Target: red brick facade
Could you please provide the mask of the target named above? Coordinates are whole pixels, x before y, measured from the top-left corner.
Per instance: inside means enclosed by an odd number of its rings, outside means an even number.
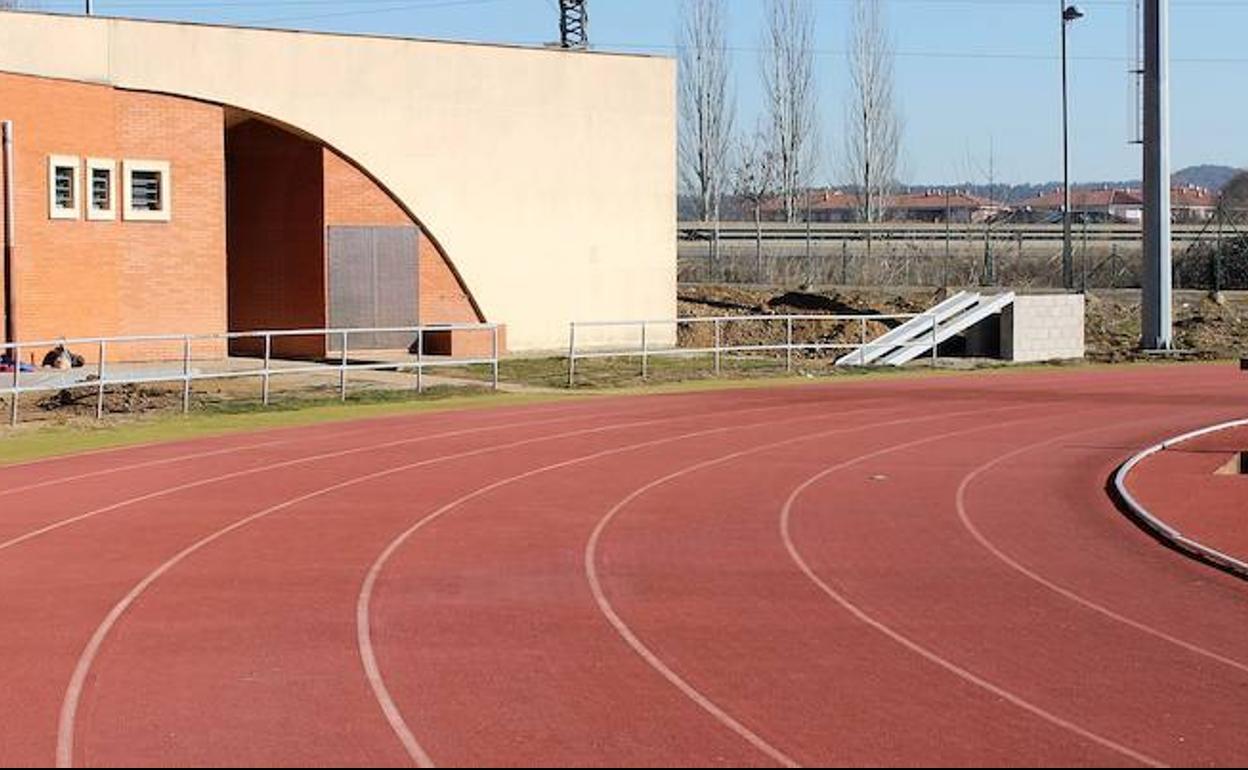
[[[16,338],[24,340],[151,334],[202,334],[265,329],[320,328],[327,325],[327,228],[331,226],[418,226],[379,186],[350,163],[313,140],[217,106],[181,98],[119,90],[106,86],[0,74],[0,120],[13,120],[16,143],[16,225],[13,304]],[[479,314],[445,256],[421,228],[418,239],[419,321],[424,324],[480,321]],[[124,160],[161,161],[169,164],[171,216],[168,222],[133,221],[122,214]],[[79,163],[79,215],[73,219],[54,219],[50,213],[48,160],[51,156],[75,157]],[[86,214],[90,191],[88,157],[114,160],[116,219],[92,222]],[[112,351],[112,358],[180,357],[181,345],[131,346]],[[275,355],[324,355],[323,338],[305,338],[275,345]],[[456,354],[488,352],[488,346],[456,338]],[[218,356],[224,346],[197,342],[195,357]],[[233,345],[235,352],[259,352],[255,345]]]
[[[15,136],[15,186],[14,323],[17,339],[36,340],[65,337],[217,332],[226,324],[224,157],[221,108],[179,98],[122,91],[102,86],[0,74],[0,120],[13,120]],[[80,205],[88,197],[85,160],[89,157],[115,160],[115,207],[121,209],[123,159],[159,160],[170,163],[172,213],[170,222],[130,222],[119,212],[113,221],[88,221],[83,204],[78,219],[52,219],[49,214],[48,159],[52,155],[74,156],[80,160]],[[167,354],[167,345],[156,349],[131,346],[113,353],[122,359]],[[201,346],[196,355],[218,355],[220,350]]]

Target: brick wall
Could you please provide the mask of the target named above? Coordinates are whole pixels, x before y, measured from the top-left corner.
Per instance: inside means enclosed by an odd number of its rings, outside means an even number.
[[[393,200],[387,193],[353,165],[327,148],[324,152],[324,170],[325,220],[327,226],[419,226]],[[455,274],[446,257],[422,228],[418,240],[419,280],[419,318],[421,324],[454,323],[477,323],[481,320],[465,288]],[[456,332],[440,348],[459,356],[488,355],[493,344],[488,334]]]
[[[179,98],[122,91],[104,86],[0,74],[0,119],[13,120],[15,132],[16,254],[14,269],[14,320],[19,340],[167,333],[207,333],[224,331],[226,322],[224,171],[222,141],[223,114],[219,107]],[[170,162],[172,216],[169,222],[127,222],[121,214],[122,166],[124,159],[160,160]],[[55,154],[80,158],[80,215],[75,221],[49,218],[48,157]],[[85,204],[88,194],[85,160],[88,156],[115,160],[117,218],[112,221],[87,221]],[[167,346],[129,346],[116,356],[138,358],[172,355]],[[214,355],[213,346],[201,346],[198,355]]]
[[[228,231],[229,325],[234,332],[270,329],[324,328],[327,322],[322,159],[320,145],[259,121],[248,120],[226,131],[229,225]],[[325,341],[320,337],[280,339],[274,343],[275,356],[320,356],[325,354]],[[237,342],[231,347],[235,352],[257,353],[257,343]]]

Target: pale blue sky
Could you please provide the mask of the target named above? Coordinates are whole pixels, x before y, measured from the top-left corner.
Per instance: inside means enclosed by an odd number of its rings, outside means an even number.
[[[993,146],[998,182],[1047,181],[1060,177],[1059,0],[886,0],[897,51],[897,93],[906,124],[903,180],[914,184],[982,180],[989,146]],[[96,0],[98,14],[525,44],[547,42],[557,37],[556,0],[273,0],[264,3],[233,0]],[[1244,98],[1248,69],[1248,0],[1172,0],[1175,167],[1203,163],[1248,166],[1248,99]],[[1088,15],[1072,29],[1073,176],[1082,181],[1139,177],[1139,148],[1128,145],[1131,129],[1128,71],[1133,0],[1084,0],[1078,4]],[[677,10],[676,0],[590,0],[591,40],[596,48],[673,55]],[[844,57],[850,1],[814,0],[817,16],[817,61],[825,158],[837,153],[847,82]],[[762,0],[729,0],[734,67],[742,125],[752,125],[759,105],[758,56]],[[34,4],[46,10],[73,11],[83,7],[79,0],[39,0]],[[830,162],[822,175],[835,182]]]

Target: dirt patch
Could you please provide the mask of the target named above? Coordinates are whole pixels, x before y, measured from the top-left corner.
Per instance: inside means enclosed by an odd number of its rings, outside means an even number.
[[[731,315],[839,314],[876,315],[919,313],[948,296],[946,291],[917,288],[877,289],[835,288],[797,291],[762,287],[686,285],[679,290],[678,305],[681,317],[719,317]],[[1177,291],[1174,308],[1176,348],[1198,359],[1231,359],[1248,353],[1248,292],[1224,292],[1214,295],[1201,291]],[[1140,292],[1136,290],[1106,290],[1089,292],[1087,300],[1086,335],[1088,359],[1101,362],[1121,362],[1144,357],[1138,349],[1140,334]],[[722,323],[722,342],[727,345],[754,345],[783,342],[787,333],[781,320]],[[863,322],[799,321],[794,324],[794,340],[851,344],[863,338]],[[690,347],[710,346],[714,340],[712,324],[690,324],[681,326],[680,345]],[[866,321],[865,335],[868,340],[896,325],[897,321]]]

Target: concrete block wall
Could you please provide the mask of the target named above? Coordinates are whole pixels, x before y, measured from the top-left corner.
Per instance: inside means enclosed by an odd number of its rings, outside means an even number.
[[[1004,359],[1017,362],[1081,359],[1085,354],[1085,297],[1081,295],[1064,295],[1019,295],[1012,306],[1003,312],[1001,319],[1001,352]]]

